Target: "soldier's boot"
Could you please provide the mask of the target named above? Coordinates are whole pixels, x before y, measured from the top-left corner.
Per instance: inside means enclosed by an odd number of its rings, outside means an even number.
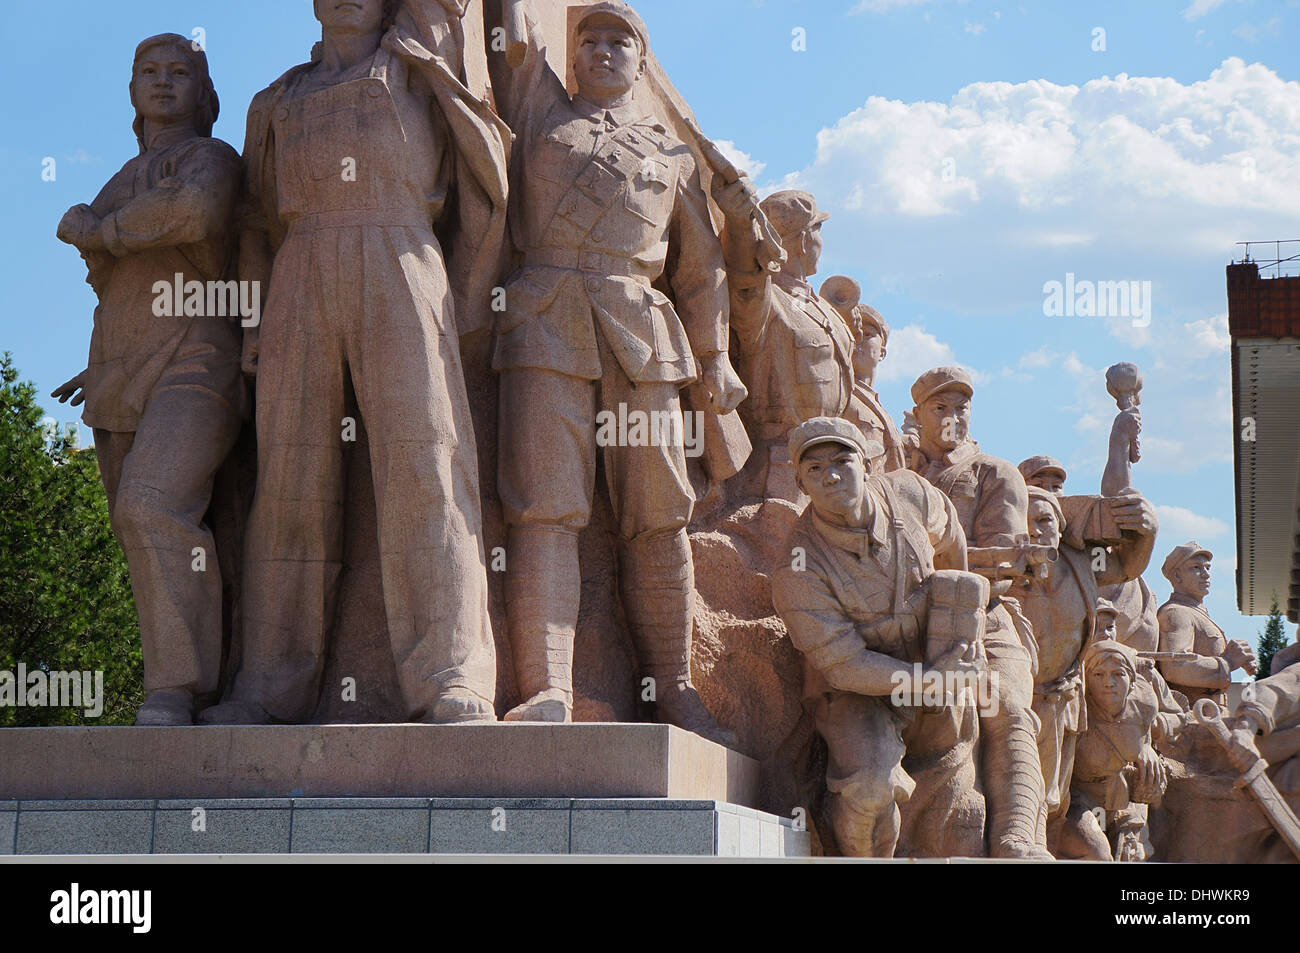
[[[201,711],[197,719],[198,724],[211,725],[258,725],[279,723],[259,703],[232,698]]]
[[[508,630],[518,690],[523,701],[504,716],[505,721],[570,722],[573,704],[572,661],[581,590],[577,532],[558,526],[511,527],[508,538],[506,588]]]
[[[1003,708],[999,713],[981,720],[981,741],[985,791],[989,820],[989,845],[991,856],[998,858],[1027,858],[1049,860],[1053,857],[1038,840],[1040,816],[1045,800],[1041,763],[1036,742],[1035,719],[1029,710]]]
[[[729,748],[737,745],[737,735],[717,724],[690,681],[690,669],[694,600],[694,572],[689,540],[685,528],[672,532],[620,541],[620,582],[625,610],[642,672],[654,680],[655,718],[657,722],[672,724]]]
[[[193,724],[194,697],[192,692],[186,689],[162,689],[148,692],[145,701],[137,711],[134,724],[144,726],[187,726]]]
[[[830,819],[841,855],[848,857],[893,857],[901,826],[901,816],[898,804],[892,801],[878,810],[869,809],[843,794],[836,793],[831,796]]]

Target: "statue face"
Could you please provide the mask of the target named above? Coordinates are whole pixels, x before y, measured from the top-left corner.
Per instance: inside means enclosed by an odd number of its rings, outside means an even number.
[[[1064,496],[1065,475],[1056,470],[1046,469],[1035,474],[1026,482],[1030,485],[1038,487],[1058,496]]]
[[[844,444],[828,443],[815,446],[804,453],[798,466],[797,481],[800,489],[810,497],[812,505],[818,514],[833,521],[839,522],[852,513],[863,496],[867,472],[865,460],[857,450]]]
[[[1196,555],[1185,563],[1174,572],[1174,589],[1181,594],[1203,600],[1208,594],[1210,589],[1210,572],[1211,560],[1203,555]]]
[[[1030,499],[1028,515],[1028,528],[1030,539],[1033,544],[1047,546],[1056,549],[1060,547],[1060,528],[1053,508],[1047,501]]]
[[[916,411],[915,415],[923,440],[941,448],[946,452],[955,449],[968,439],[971,410],[971,399],[958,389],[949,389],[930,396]]]
[[[1088,695],[1109,717],[1114,718],[1119,716],[1129,695],[1132,683],[1132,677],[1125,665],[1112,655],[1105,655],[1089,668],[1087,672]]]
[[[853,365],[855,376],[860,379],[872,377],[885,355],[885,346],[879,332],[873,328],[866,327],[862,339],[856,343],[853,353]]]
[[[584,25],[577,39],[574,68],[580,92],[602,98],[618,97],[630,91],[647,67],[636,38],[620,21],[597,16]]]
[[[1097,639],[1118,641],[1117,617],[1109,613],[1105,613],[1097,615]]]
[[[381,29],[385,4],[385,0],[314,0],[314,12],[324,31],[341,35],[363,35],[376,32]]]
[[[189,60],[182,51],[174,46],[160,44],[147,49],[134,66],[131,88],[134,104],[146,121],[164,125],[173,124],[195,115],[200,94],[200,81]]]

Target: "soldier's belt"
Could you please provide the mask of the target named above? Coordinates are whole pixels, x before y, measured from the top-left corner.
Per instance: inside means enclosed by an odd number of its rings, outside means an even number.
[[[372,209],[338,210],[304,214],[292,219],[288,224],[289,230],[304,229],[350,227],[367,227],[408,228],[432,230],[434,222],[427,210],[395,209]]]
[[[627,277],[649,280],[644,268],[628,257],[597,251],[543,247],[526,250],[524,254],[524,267],[550,267],[584,272],[600,276]]]

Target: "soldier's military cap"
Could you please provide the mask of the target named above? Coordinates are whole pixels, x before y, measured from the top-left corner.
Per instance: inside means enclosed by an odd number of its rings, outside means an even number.
[[[788,448],[791,461],[797,466],[803,454],[809,449],[820,444],[837,443],[850,447],[860,452],[866,461],[882,455],[885,449],[879,441],[866,438],[858,427],[846,419],[837,417],[816,417],[803,422],[792,430],[788,439]]]
[[[1063,465],[1054,458],[1046,455],[1035,455],[1018,464],[1018,469],[1026,481],[1041,472],[1049,470],[1059,472],[1063,480],[1067,477],[1067,472]]]
[[[973,397],[973,384],[969,373],[962,368],[953,366],[944,366],[931,369],[920,375],[910,390],[915,406],[919,407],[930,397],[944,390],[953,389],[959,390],[968,397]]]
[[[873,329],[882,338],[882,342],[887,344],[890,330],[888,325],[882,315],[874,308],[865,304],[859,304],[855,310],[860,320],[859,336],[865,335],[869,329]]]
[[[784,238],[821,223],[829,219],[830,214],[817,208],[815,198],[808,192],[801,190],[782,190],[772,194],[760,202],[760,207],[779,236]]]
[[[649,47],[647,27],[641,17],[627,4],[613,0],[603,0],[591,5],[584,10],[575,28],[575,36],[581,31],[584,25],[596,16],[603,15],[616,18],[627,26],[641,43],[643,54]]]
[[[1166,557],[1161,568],[1162,573],[1171,584],[1174,582],[1174,573],[1194,557],[1201,554],[1212,560],[1212,553],[1193,540],[1174,548]]]

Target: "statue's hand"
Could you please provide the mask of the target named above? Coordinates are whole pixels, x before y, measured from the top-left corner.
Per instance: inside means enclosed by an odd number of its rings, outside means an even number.
[[[730,364],[727,352],[721,351],[701,359],[703,366],[702,381],[709,394],[711,407],[716,414],[725,414],[732,412],[748,395],[748,391]]]
[[[59,239],[82,250],[95,250],[102,247],[102,243],[97,241],[101,220],[88,205],[82,204],[71,207],[65,214],[60,222],[56,234]]]
[[[70,406],[79,406],[85,400],[84,387],[87,371],[84,370],[51,392],[50,396],[55,398],[61,403],[70,402]]]
[[[984,673],[988,667],[986,650],[982,640],[971,643],[959,642],[940,656],[930,665],[930,669],[941,676],[947,672],[962,674],[979,675]]]
[[[1114,518],[1119,529],[1132,531],[1142,536],[1152,535],[1157,531],[1158,523],[1154,508],[1148,500],[1136,493],[1114,505]]]
[[[1158,799],[1164,792],[1167,786],[1168,774],[1164,761],[1150,745],[1144,745],[1135,764],[1136,769],[1131,795],[1132,800],[1139,803],[1150,803]]]
[[[1247,674],[1254,675],[1258,668],[1255,656],[1248,643],[1239,639],[1228,640],[1222,657],[1228,662],[1231,671],[1241,667]]]
[[[1250,769],[1261,756],[1255,743],[1255,733],[1253,728],[1236,727],[1230,732],[1227,753],[1228,759],[1235,769],[1243,773]]]
[[[729,226],[744,226],[748,224],[758,201],[757,193],[747,176],[742,172],[735,183],[724,183],[720,176],[714,176],[711,186],[711,194],[726,218]]]

